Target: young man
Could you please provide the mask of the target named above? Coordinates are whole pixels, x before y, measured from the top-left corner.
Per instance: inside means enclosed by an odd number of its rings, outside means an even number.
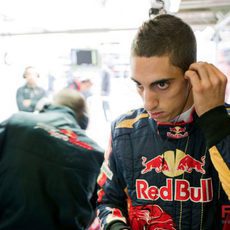
[[[37,104],[40,100],[46,96],[46,93],[44,89],[38,85],[37,80],[38,82],[39,75],[37,71],[34,67],[31,66],[27,66],[24,71],[23,78],[25,79],[26,83],[25,85],[18,88],[16,94],[16,100],[18,108],[19,111],[34,112]]]
[[[20,112],[15,114],[4,123],[0,124],[0,229],[32,230],[86,229],[92,222],[96,215],[96,182],[103,159],[103,151],[95,142],[85,135],[79,124],[83,124],[85,128],[85,105],[84,98],[76,91],[72,89],[63,89],[55,95],[53,104],[47,105],[38,114],[34,113]]]
[[[196,62],[196,42],[194,34],[190,27],[177,17],[165,14],[156,17],[144,23],[137,33],[132,46],[131,61],[132,78],[143,101],[144,107],[130,112],[122,116],[112,124],[111,142],[105,157],[98,180],[100,186],[98,204],[98,215],[100,219],[102,229],[132,229],[136,230],[149,229],[195,229],[222,229],[222,226],[229,227],[229,219],[230,177],[229,165],[230,161],[230,117],[224,104],[225,89],[227,80],[223,73],[211,64],[203,62]]]

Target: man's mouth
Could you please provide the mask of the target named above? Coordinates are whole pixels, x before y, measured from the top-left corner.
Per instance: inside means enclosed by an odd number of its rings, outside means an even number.
[[[152,119],[156,119],[160,117],[161,115],[162,117],[163,112],[153,112],[155,113],[149,112],[149,114]]]

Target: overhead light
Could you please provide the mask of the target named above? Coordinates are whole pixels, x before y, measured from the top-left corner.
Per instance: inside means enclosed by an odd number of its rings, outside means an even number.
[[[165,9],[165,2],[162,0],[152,0],[151,3],[151,8],[149,10],[149,15],[150,19],[151,17],[155,17],[157,15],[167,13]]]
[[[165,8],[168,13],[177,13],[179,11],[180,7],[181,0],[164,0],[165,4]]]
[[[170,13],[177,13],[179,11],[181,0],[152,0],[151,3],[151,7],[149,11],[149,15],[150,17],[154,16],[153,17],[159,14]]]

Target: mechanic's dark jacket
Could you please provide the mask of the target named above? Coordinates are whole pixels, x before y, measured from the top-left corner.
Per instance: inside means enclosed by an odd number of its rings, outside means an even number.
[[[135,110],[121,117],[112,124],[112,131],[111,144],[105,155],[105,160],[101,168],[101,172],[98,178],[98,183],[101,187],[98,193],[98,211],[102,229],[123,229],[127,226],[134,230],[151,229],[166,229],[189,230],[207,229],[220,230],[224,224],[226,229],[230,229],[230,206],[229,202],[230,194],[230,118],[224,105],[211,110],[199,117],[193,112],[188,122],[168,123],[156,123],[143,109]]]
[[[85,229],[91,222],[95,216],[95,208],[96,204],[91,203],[92,194],[94,193],[97,179],[103,159],[103,152],[101,148],[84,134],[76,122],[74,112],[70,109],[66,107],[59,107],[49,106],[46,110],[39,114],[20,112],[12,116],[10,119],[0,126],[0,230],[36,230]]]

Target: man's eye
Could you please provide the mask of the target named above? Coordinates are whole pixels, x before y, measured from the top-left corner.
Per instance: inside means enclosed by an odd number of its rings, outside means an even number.
[[[169,87],[169,83],[167,82],[159,82],[158,84],[157,82],[157,87],[160,89],[167,89]]]

